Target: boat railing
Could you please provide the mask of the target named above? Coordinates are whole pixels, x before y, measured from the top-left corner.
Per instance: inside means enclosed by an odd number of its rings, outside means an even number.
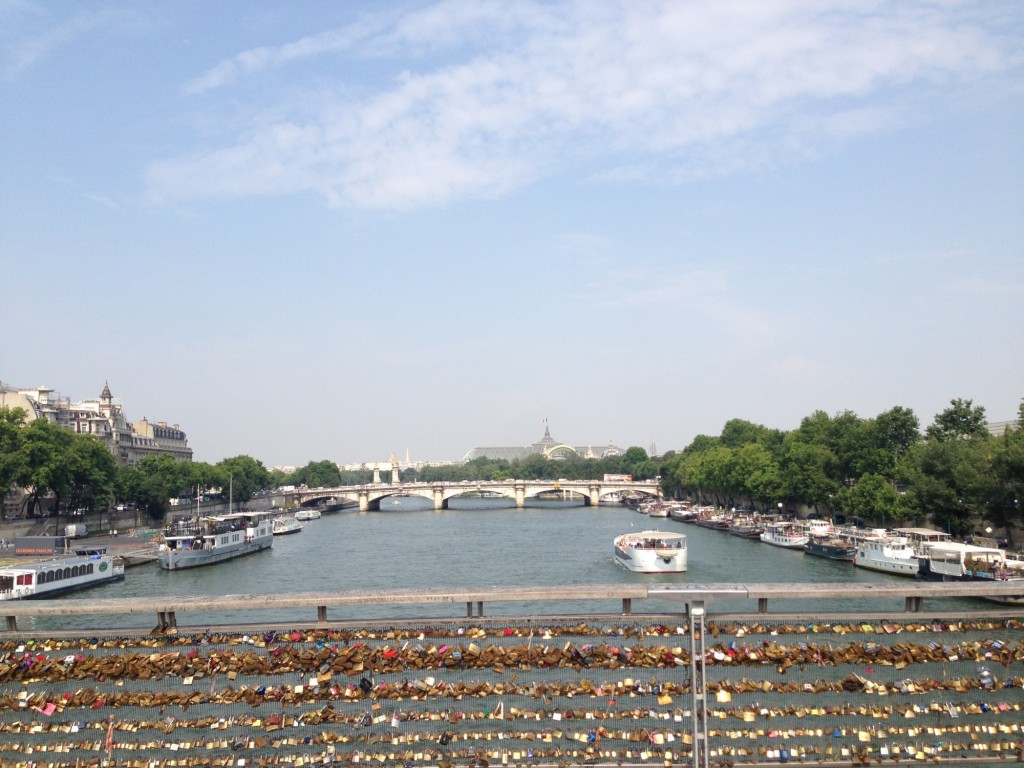
[[[1017,761],[1024,752],[1024,608],[969,611],[947,607],[942,598],[1005,593],[998,584],[885,582],[874,584],[611,585],[143,598],[4,604],[0,609],[27,621],[116,615],[137,620],[160,608],[164,622],[155,627],[44,630],[9,626],[0,639],[6,658],[0,672],[0,758],[3,765],[217,767],[342,765],[346,768],[527,768],[582,765],[637,766],[819,765],[978,764]],[[837,610],[849,597],[907,599],[904,610]],[[318,606],[317,620],[267,618],[261,611]],[[787,611],[779,601],[810,595],[830,609]],[[493,609],[528,604],[534,611],[483,616],[484,601]],[[353,618],[373,607],[397,611],[391,618]],[[555,599],[570,608],[550,615],[535,610]],[[212,612],[239,611],[243,620],[219,623]],[[747,603],[770,601],[781,610],[750,612]],[[190,625],[165,622],[176,614],[200,619]],[[340,608],[344,619],[327,620],[326,607]],[[467,616],[450,615],[464,601]]]

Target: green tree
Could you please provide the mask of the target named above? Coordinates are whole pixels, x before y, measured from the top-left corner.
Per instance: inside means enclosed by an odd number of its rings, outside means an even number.
[[[312,488],[323,487],[335,487],[340,485],[340,472],[336,463],[326,460],[311,462],[298,470],[292,475],[292,484],[305,485]]]
[[[221,472],[223,477],[225,491],[230,483],[234,503],[240,504],[249,501],[256,491],[269,487],[270,475],[265,466],[258,460],[246,455],[241,455],[223,460],[216,465]]]
[[[972,514],[984,508],[990,485],[990,479],[987,440],[932,439],[926,441],[914,450],[911,458],[908,503],[919,517],[930,516],[934,524],[952,534],[958,536],[970,533],[973,527]]]
[[[180,495],[183,486],[182,479],[182,466],[166,453],[144,457],[137,465],[120,468],[118,483],[118,493],[124,500],[132,502],[139,508],[144,510],[152,520],[160,520],[166,515],[170,507],[169,500]]]
[[[1010,547],[1014,546],[1014,527],[1024,523],[1024,402],[1019,409],[1018,419],[1015,426],[1011,425],[999,439],[993,441],[992,462],[992,483],[985,511],[985,518],[991,523],[1004,531]]]
[[[25,485],[28,472],[27,456],[23,448],[24,425],[26,414],[23,409],[2,407],[0,411],[0,499],[14,487]],[[0,508],[0,516],[4,515],[4,511]]]
[[[116,460],[99,439],[90,435],[74,435],[67,454],[69,477],[67,504],[68,511],[80,509],[86,512],[101,512],[109,508],[114,497],[117,474]]]
[[[30,494],[29,515],[36,515],[38,506],[46,496],[52,494],[53,500],[49,511],[58,513],[63,500],[68,496],[72,484],[69,452],[74,434],[44,419],[35,419],[24,429],[22,449],[25,453],[26,472],[23,481]]]
[[[733,477],[730,483],[752,502],[760,500],[768,507],[773,507],[784,499],[782,478],[779,466],[770,452],[760,443],[748,443],[734,452],[734,460],[732,469]]]
[[[936,416],[934,423],[926,429],[926,437],[931,440],[941,441],[958,439],[985,438],[989,437],[986,425],[985,409],[980,406],[974,406],[972,401],[958,398],[951,401],[950,406]]]
[[[879,521],[881,526],[885,526],[887,521],[906,519],[913,511],[904,505],[900,496],[887,478],[876,474],[864,474],[854,486],[839,489],[835,497],[835,506],[849,517],[855,517],[871,521]]]
[[[722,444],[730,448],[737,449],[752,443],[764,443],[771,431],[767,428],[741,419],[731,419],[724,425],[720,439]]]
[[[915,445],[921,440],[919,420],[911,409],[897,406],[877,416],[873,423],[872,432],[873,442],[878,449],[893,457],[891,467]]]
[[[823,445],[806,443],[798,439],[794,438],[786,441],[783,450],[783,459],[781,465],[783,489],[787,498],[800,501],[816,508],[820,505],[828,505],[840,486],[834,478],[836,474],[836,458],[830,449]]]

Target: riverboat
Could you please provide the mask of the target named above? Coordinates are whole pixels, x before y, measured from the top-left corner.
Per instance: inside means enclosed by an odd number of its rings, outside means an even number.
[[[616,561],[630,570],[639,573],[681,573],[687,571],[687,546],[685,534],[652,530],[621,534],[614,539],[613,548]]]
[[[223,515],[174,520],[163,532],[164,541],[158,553],[158,561],[161,568],[168,570],[176,570],[204,566],[269,549],[273,541],[272,515],[268,512],[242,512]]]
[[[852,561],[856,555],[857,545],[836,536],[812,536],[804,546],[804,553],[835,560]]]
[[[678,502],[671,505],[668,516],[672,519],[684,522],[691,522],[697,517],[698,513],[694,507],[689,502]]]
[[[729,533],[741,538],[754,539],[759,539],[761,535],[766,529],[759,516],[755,515],[737,513],[732,516],[729,528]]]
[[[767,525],[764,531],[759,537],[762,542],[787,549],[802,549],[810,539],[809,535],[795,523],[791,521],[778,521]]]
[[[0,569],[0,601],[5,601],[44,598],[124,579],[124,564],[120,559],[100,549],[90,553],[20,564],[14,564]]]
[[[275,536],[292,534],[302,532],[303,526],[295,517],[287,516],[281,516],[272,519],[272,531]]]
[[[693,522],[700,527],[716,530],[728,530],[731,524],[731,514],[723,511],[715,512],[703,512],[693,519]]]
[[[319,519],[321,518],[321,512],[317,509],[301,509],[295,513],[295,519],[299,521],[309,521]]]
[[[871,570],[916,578],[920,565],[917,553],[905,536],[888,535],[865,540],[858,544],[854,561],[856,566]]]
[[[997,548],[954,542],[944,542],[932,545],[925,556],[921,557],[918,578],[931,581],[952,581],[1009,582],[1020,583],[1022,590],[1022,595],[988,597],[984,598],[992,601],[1024,606],[1024,561],[1008,559],[1004,550]]]
[[[891,531],[893,535],[904,537],[919,558],[926,556],[929,549],[937,544],[950,542],[952,538],[950,534],[944,532],[926,528],[910,528],[896,528]]]
[[[669,505],[661,502],[656,502],[651,504],[642,506],[640,510],[652,518],[668,518],[670,510]]]

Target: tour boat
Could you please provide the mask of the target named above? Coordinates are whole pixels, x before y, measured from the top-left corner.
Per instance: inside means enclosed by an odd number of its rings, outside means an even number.
[[[158,553],[160,567],[167,570],[175,570],[203,566],[258,552],[271,547],[273,540],[272,512],[241,512],[222,515],[175,520],[163,532],[164,541]]]
[[[863,540],[857,547],[854,564],[866,569],[912,577],[916,577],[919,570],[918,554],[905,536],[895,536],[892,535]]]
[[[836,560],[852,561],[856,555],[857,545],[836,536],[812,536],[804,546],[804,553]]]
[[[67,592],[86,588],[124,578],[124,565],[120,559],[101,550],[92,553],[0,567],[0,601],[43,598]]]
[[[990,601],[1019,605],[1024,604],[1024,561],[1008,559],[1005,552],[1001,549],[954,542],[941,542],[929,547],[926,555],[920,558],[920,568],[917,577],[925,580],[938,581],[1012,582],[1021,585],[1022,595],[985,597]]]
[[[321,512],[317,509],[303,509],[295,512],[295,519],[299,521],[307,521],[319,519],[321,518]]]
[[[649,530],[618,535],[614,540],[614,554],[616,561],[632,571],[640,573],[679,573],[687,571],[687,550],[685,534]]]
[[[794,523],[790,521],[779,521],[767,525],[763,533],[759,537],[762,542],[789,549],[801,549],[806,545],[810,538],[808,534]]]
[[[303,526],[295,517],[285,516],[281,516],[273,519],[272,524],[272,529],[273,535],[285,535],[297,533],[303,531]]]

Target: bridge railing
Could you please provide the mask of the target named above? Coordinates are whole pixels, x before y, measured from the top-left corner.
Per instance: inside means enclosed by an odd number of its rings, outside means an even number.
[[[981,595],[971,585],[909,584],[870,593],[894,602],[893,610],[845,612],[835,608],[850,597],[851,584],[816,585],[817,609],[796,614],[769,610],[790,595],[775,585],[707,585],[682,588],[583,587],[493,591],[435,592],[70,601],[6,604],[1,609],[22,624],[0,634],[0,766],[300,766],[337,763],[378,766],[713,765],[802,763],[839,766],[936,761],[958,764],[1021,759],[1024,742],[1024,609],[982,602],[968,612],[944,607],[944,597]],[[270,608],[318,609],[317,621],[215,624],[220,614]],[[498,616],[504,599],[575,606],[573,613]],[[103,617],[126,616],[137,623],[160,613],[179,622],[151,628],[103,629]],[[374,606],[394,606],[399,618],[362,620],[350,616]],[[351,612],[345,622],[318,615],[324,604]],[[96,615],[99,627],[74,630],[59,626]],[[411,606],[433,606],[435,619],[409,617]],[[762,612],[725,612],[739,597]],[[466,602],[477,616],[445,616]],[[594,612],[611,600],[622,612]]]

